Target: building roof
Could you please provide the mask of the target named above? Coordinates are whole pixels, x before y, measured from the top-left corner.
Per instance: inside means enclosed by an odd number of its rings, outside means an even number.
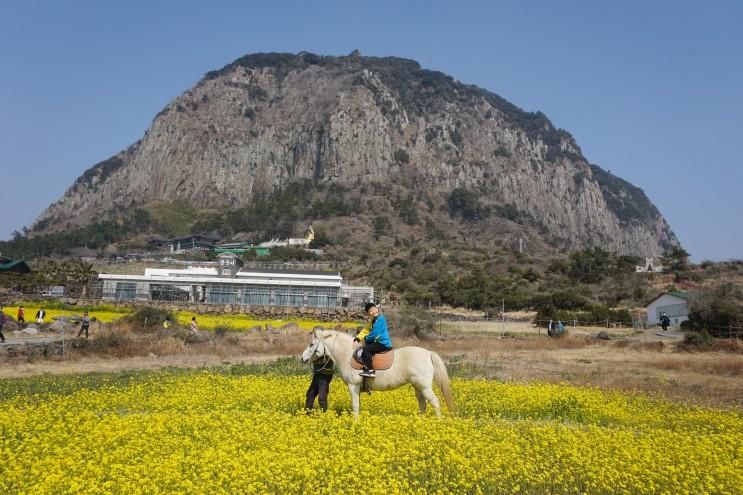
[[[264,270],[244,269],[238,272],[236,277],[227,278],[218,276],[216,269],[205,269],[194,270],[147,269],[144,275],[99,274],[99,280],[112,280],[136,282],[159,282],[176,284],[191,284],[212,283],[250,285],[284,285],[338,287],[342,286],[342,278],[340,272],[287,270]]]
[[[283,275],[301,275],[318,276],[341,277],[340,271],[322,271],[300,270],[293,270],[289,269],[285,270],[273,269],[243,268],[240,273],[259,273]]]
[[[216,283],[217,284],[279,286],[301,286],[324,287],[333,287],[340,288],[342,284],[342,280],[326,280],[310,279],[250,277],[227,278],[215,276],[188,276],[174,277],[153,275],[149,276],[135,275],[99,274],[98,278],[101,280],[111,280],[125,282],[142,282],[169,283],[175,285]]]
[[[21,260],[15,260],[2,256],[0,259],[0,272],[7,272],[28,273],[32,271],[28,266],[25,261]]]
[[[673,291],[666,293],[683,299],[690,300],[692,299],[693,295],[693,294],[689,292],[676,291]]]
[[[246,242],[232,242],[219,244],[217,247],[219,248],[226,249],[243,248],[247,248],[253,246],[253,244],[249,242],[245,241]]]
[[[208,234],[193,234],[186,236],[182,237],[174,238],[170,240],[171,242],[186,241],[194,239],[202,239],[208,241],[216,242],[221,240],[221,238]]]
[[[663,296],[670,295],[687,301],[691,300],[693,296],[689,292],[674,291],[670,291],[658,295],[651,300],[646,303],[645,306],[648,306]]]

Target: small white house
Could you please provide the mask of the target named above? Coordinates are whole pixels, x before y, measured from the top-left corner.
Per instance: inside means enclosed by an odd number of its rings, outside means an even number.
[[[646,305],[647,313],[647,322],[650,326],[659,324],[660,317],[662,313],[666,313],[670,319],[672,325],[679,325],[684,321],[688,320],[690,294],[685,292],[669,292],[658,296],[652,300]]]
[[[658,273],[663,271],[663,265],[653,257],[646,257],[643,265],[636,265],[636,273]]]

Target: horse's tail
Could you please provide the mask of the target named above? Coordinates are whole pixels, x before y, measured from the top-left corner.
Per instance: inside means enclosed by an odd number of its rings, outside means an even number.
[[[440,388],[448,409],[453,414],[455,413],[454,402],[451,392],[448,374],[446,367],[442,359],[436,352],[430,351],[432,361],[434,370],[434,381]]]

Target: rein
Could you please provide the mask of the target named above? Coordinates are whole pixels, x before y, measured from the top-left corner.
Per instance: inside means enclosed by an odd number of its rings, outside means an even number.
[[[326,358],[326,361],[319,370],[315,370],[316,372],[325,370],[330,369],[333,365],[329,355],[328,355],[326,346],[322,343],[323,352],[319,354],[317,353],[319,346],[320,348],[321,343],[319,340],[314,347],[312,352],[311,367],[313,361],[320,358]]]

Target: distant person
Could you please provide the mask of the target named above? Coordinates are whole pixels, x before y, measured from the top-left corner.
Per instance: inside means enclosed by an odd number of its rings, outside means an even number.
[[[664,311],[661,315],[660,319],[660,323],[663,331],[667,331],[667,330],[670,325],[670,319],[667,314]]]
[[[559,320],[558,319],[555,330],[556,335],[560,335],[564,334],[565,330],[565,327],[563,323]]]
[[[35,316],[35,317],[37,324],[43,324],[46,314],[45,310],[41,307],[37,312]]]
[[[79,332],[77,336],[78,338],[82,336],[83,330],[85,334],[85,338],[88,339],[89,328],[90,324],[90,318],[88,312],[89,311],[85,311],[82,318],[81,325]]]
[[[547,326],[547,332],[548,336],[552,337],[554,332],[553,330],[554,324],[552,319],[550,319]]]
[[[20,325],[21,324],[25,323],[25,311],[23,306],[18,307],[17,317],[17,321]]]
[[[317,398],[318,405],[323,412],[327,411],[328,405],[329,386],[333,376],[334,370],[333,368],[334,364],[329,356],[324,355],[316,358],[312,361],[312,379],[309,387],[306,393],[306,398],[305,409],[309,412],[314,406],[315,399]]]
[[[191,321],[190,326],[190,330],[194,333],[198,333],[198,326],[196,321],[196,317],[194,316]]]
[[[2,329],[6,321],[7,316],[4,314],[2,305],[0,305],[0,343],[4,343],[5,342],[5,338],[2,332]]]

